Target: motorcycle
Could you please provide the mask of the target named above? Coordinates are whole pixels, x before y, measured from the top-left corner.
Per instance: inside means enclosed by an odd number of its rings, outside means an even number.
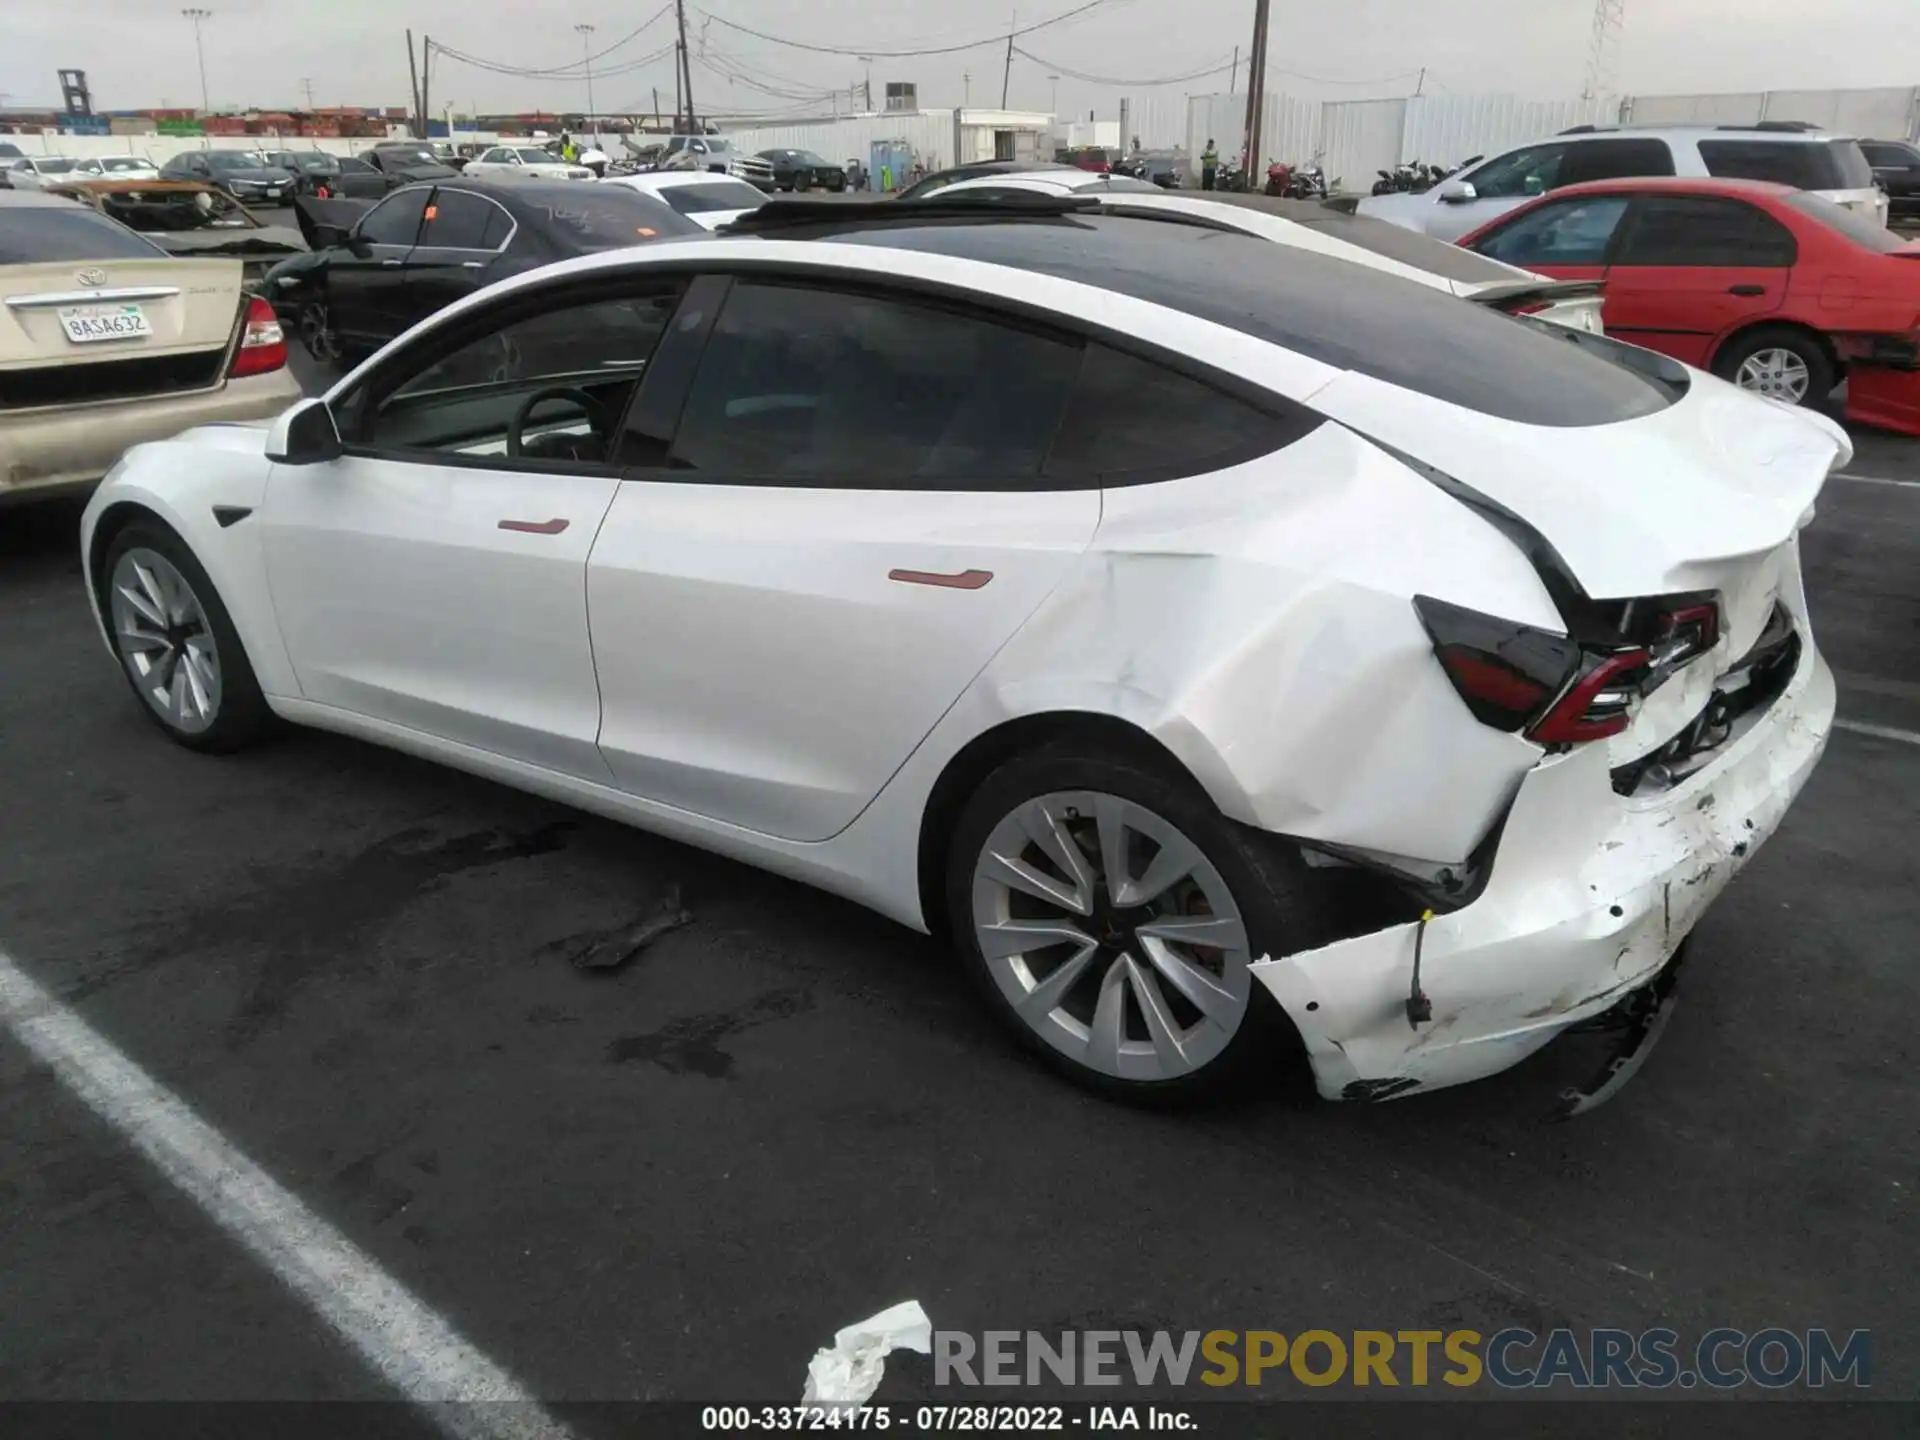
[[[1264,193],[1271,197],[1280,197],[1292,193],[1293,177],[1292,167],[1282,162],[1274,161],[1267,166]]]
[[[1394,174],[1386,169],[1381,169],[1376,172],[1379,177],[1372,187],[1371,194],[1376,197],[1388,195],[1396,193],[1397,187]]]
[[[1289,177],[1289,183],[1284,193],[1290,198],[1309,200],[1327,198],[1329,191],[1323,169],[1317,162],[1294,169]]]

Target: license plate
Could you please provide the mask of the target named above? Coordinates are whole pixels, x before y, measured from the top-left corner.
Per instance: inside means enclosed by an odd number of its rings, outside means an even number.
[[[79,344],[143,338],[152,335],[151,325],[140,306],[132,304],[84,307],[62,309],[59,313],[59,320],[70,342]]]
[[[277,188],[270,188],[265,193],[267,199],[279,199],[282,195],[281,189]]]

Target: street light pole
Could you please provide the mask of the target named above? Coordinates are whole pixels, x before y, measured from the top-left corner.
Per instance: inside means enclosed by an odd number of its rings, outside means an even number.
[[[596,28],[592,23],[577,23],[573,28],[582,36],[588,106],[585,128],[589,128],[591,132],[597,134],[597,130],[592,130],[594,106],[591,67],[590,38]]]
[[[201,31],[201,25],[204,20],[212,17],[213,12],[209,9],[197,7],[188,7],[181,11],[183,17],[188,18],[193,24],[203,99],[202,112],[203,117],[211,112]]]
[[[1048,77],[1051,83],[1051,97],[1050,108],[1056,119],[1058,115],[1057,93],[1058,83],[1061,77],[1057,74],[1050,74]]]

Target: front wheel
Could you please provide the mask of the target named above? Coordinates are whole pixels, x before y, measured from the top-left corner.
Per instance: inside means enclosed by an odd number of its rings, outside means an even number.
[[[949,858],[945,897],[953,940],[991,1004],[1027,1046],[1078,1082],[1115,1098],[1170,1101],[1218,1091],[1265,1055],[1293,1053],[1293,1039],[1276,1004],[1251,971],[1255,959],[1316,947],[1326,940],[1328,925],[1297,852],[1227,821],[1193,783],[1135,759],[1057,748],[1012,761],[990,776],[963,811]]]
[[[1787,327],[1764,327],[1734,340],[1715,361],[1715,372],[1742,389],[1796,406],[1820,405],[1832,392],[1836,383],[1834,364],[1821,340],[1811,333]]]
[[[149,717],[175,742],[200,751],[230,751],[249,743],[272,719],[231,618],[202,566],[179,536],[159,524],[135,523],[117,534],[104,556],[102,606],[125,675]]]

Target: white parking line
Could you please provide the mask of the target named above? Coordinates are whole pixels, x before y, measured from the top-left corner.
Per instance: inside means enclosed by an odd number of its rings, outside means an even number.
[[[1920,480],[1887,478],[1864,475],[1848,472],[1833,472],[1831,478],[1863,483],[1875,484],[1903,488],[1920,488]]]
[[[565,1440],[569,1432],[540,1408],[531,1395],[375,1263],[78,1017],[48,994],[0,950],[0,1024],[222,1228],[290,1288],[375,1371],[406,1399],[425,1408],[436,1426],[462,1440]]]
[[[1843,719],[1835,719],[1836,728],[1869,736],[1920,746],[1920,732]]]

